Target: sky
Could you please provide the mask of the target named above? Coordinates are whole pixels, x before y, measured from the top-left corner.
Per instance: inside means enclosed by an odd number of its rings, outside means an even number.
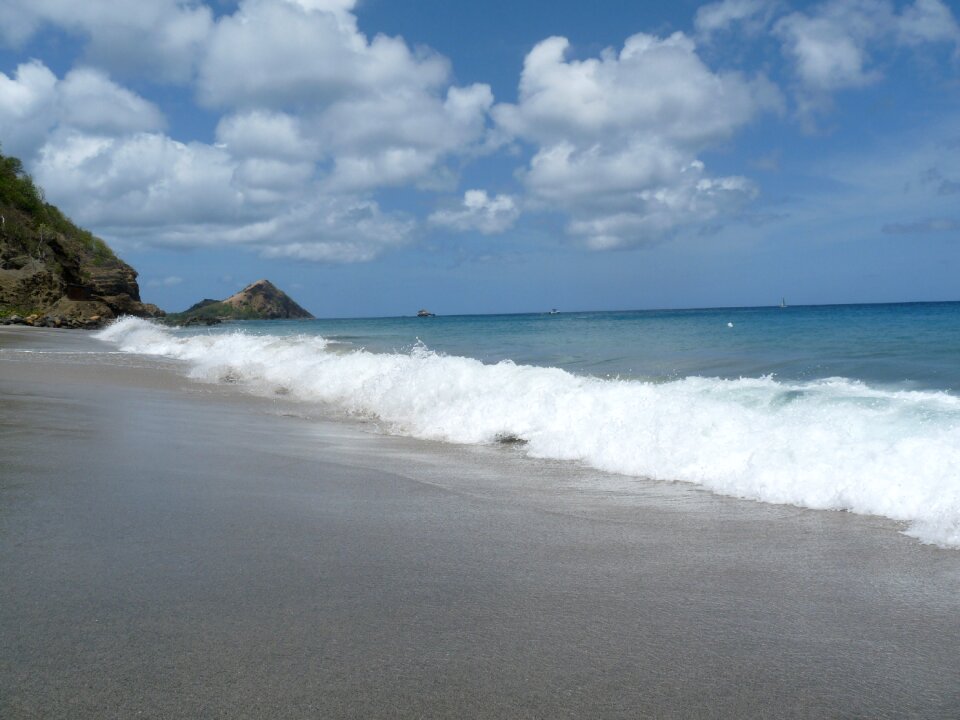
[[[106,241],[139,271],[142,298],[176,312],[203,298],[223,298],[259,278],[268,278],[320,318],[408,315],[423,307],[439,314],[704,307],[788,304],[960,300],[960,6],[941,0],[877,0],[673,2],[525,0],[462,3],[440,0],[1,0],[0,5],[0,145],[5,154],[19,156],[51,202]]]

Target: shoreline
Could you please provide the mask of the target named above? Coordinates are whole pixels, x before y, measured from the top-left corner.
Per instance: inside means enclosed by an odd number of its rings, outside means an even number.
[[[960,631],[960,552],[923,545],[896,532],[898,524],[881,518],[725,499],[693,487],[623,479],[622,489],[592,490],[589,478],[603,473],[520,457],[509,448],[456,446],[366,432],[360,424],[322,420],[301,404],[240,394],[234,387],[192,383],[175,372],[176,364],[118,354],[88,362],[109,348],[83,332],[2,328],[0,332],[0,434],[3,444],[0,515],[0,637],[0,714],[4,717],[438,717],[667,717],[956,716],[960,711],[955,662]]]

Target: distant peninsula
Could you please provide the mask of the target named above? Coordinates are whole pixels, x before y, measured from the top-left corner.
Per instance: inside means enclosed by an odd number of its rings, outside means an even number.
[[[166,318],[167,323],[183,325],[212,324],[228,320],[314,319],[314,316],[294,301],[285,293],[268,280],[262,279],[249,285],[237,293],[223,300],[204,299],[182,312],[169,314]]]
[[[49,327],[90,328],[97,327],[121,315],[160,317],[165,314],[156,305],[141,303],[136,271],[120,259],[103,240],[77,226],[56,207],[46,202],[43,194],[24,169],[20,159],[0,154],[0,324],[19,324]]]

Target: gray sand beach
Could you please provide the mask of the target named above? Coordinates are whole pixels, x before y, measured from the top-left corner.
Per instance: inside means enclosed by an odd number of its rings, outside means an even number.
[[[0,327],[0,718],[960,718],[960,551],[921,545],[889,520],[719,498],[691,487],[604,476],[572,465],[530,460],[514,447],[458,447],[384,435],[373,423],[331,421],[317,408],[242,394],[237,388],[190,383],[171,364],[119,354],[83,332]]]

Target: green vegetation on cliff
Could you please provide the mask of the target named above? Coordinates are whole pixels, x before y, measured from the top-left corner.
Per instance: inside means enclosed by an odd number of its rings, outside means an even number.
[[[122,314],[149,316],[163,315],[157,307],[140,303],[136,271],[117,257],[105,242],[88,231],[77,226],[55,206],[47,202],[42,191],[25,170],[20,159],[0,154],[0,318],[36,315],[41,323],[48,324],[83,326],[95,325]]]
[[[89,260],[93,265],[102,266],[119,260],[105,242],[88,231],[78,227],[55,206],[46,202],[42,190],[37,187],[18,158],[5,156],[0,153],[0,209],[7,211],[0,215],[3,235],[12,243],[19,240],[23,250],[42,254],[45,236],[60,234],[75,241],[89,256]]]

